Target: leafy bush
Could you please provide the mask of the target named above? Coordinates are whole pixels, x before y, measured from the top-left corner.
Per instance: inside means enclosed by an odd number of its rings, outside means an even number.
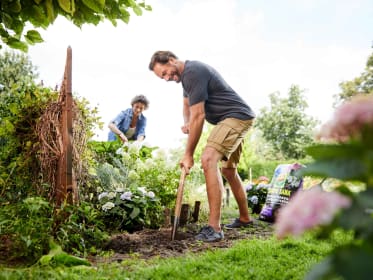
[[[29,197],[18,203],[5,205],[0,208],[0,241],[0,251],[4,252],[1,257],[5,257],[8,261],[13,260],[20,260],[28,262],[35,262],[42,255],[47,252],[49,246],[48,244],[50,236],[52,233],[52,209],[47,201],[39,197]]]
[[[97,188],[92,194],[91,203],[95,203],[103,215],[103,220],[108,229],[113,230],[121,230],[134,231],[144,227],[159,228],[163,220],[163,211],[166,207],[170,208],[174,202],[176,197],[176,187],[178,183],[178,179],[179,167],[170,160],[159,149],[145,145],[140,146],[138,143],[130,143],[129,146],[121,147],[114,151],[119,145],[115,142],[104,143],[96,142],[92,145],[95,154],[98,155],[98,160],[91,172]]]
[[[88,254],[95,254],[98,248],[101,248],[104,242],[108,239],[108,235],[105,230],[105,226],[102,220],[100,211],[99,211],[89,203],[85,202],[81,202],[80,205],[66,205],[56,213],[54,223],[56,232],[54,234],[64,250],[75,253],[77,255],[81,255],[85,256]]]
[[[265,182],[261,182],[257,184],[249,184],[245,186],[247,196],[248,206],[251,209],[252,213],[259,214],[266,200],[267,195],[268,191],[268,186]]]
[[[341,230],[354,233],[354,238],[346,244],[336,247],[323,261],[313,268],[306,279],[370,279],[373,272],[371,261],[373,257],[373,156],[373,95],[361,95],[357,95],[337,109],[332,120],[323,126],[319,135],[320,139],[326,141],[307,148],[307,153],[314,158],[314,162],[310,164],[303,170],[303,174],[341,179],[341,185],[333,191],[329,192],[324,191],[319,188],[314,188],[297,194],[292,200],[279,214],[279,218],[275,228],[279,239],[289,235],[301,235],[305,230],[317,227],[321,230],[320,237],[328,237],[333,231]],[[345,185],[350,181],[358,181],[366,187],[363,191],[353,192]]]
[[[138,188],[131,188],[126,190],[122,189],[118,189],[112,192],[104,192],[99,195],[99,203],[103,219],[104,222],[108,229],[113,230],[125,230],[129,232],[132,232],[143,229],[143,227],[154,228],[158,228],[163,220],[161,208],[159,200],[152,191],[147,191],[143,186]]]

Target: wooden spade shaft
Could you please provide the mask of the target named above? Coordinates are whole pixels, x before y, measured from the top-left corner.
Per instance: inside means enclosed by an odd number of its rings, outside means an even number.
[[[186,176],[186,172],[184,168],[182,168],[181,175],[179,182],[179,186],[177,192],[177,196],[175,208],[174,221],[172,229],[171,241],[172,240],[176,239],[175,238],[176,233],[180,218],[181,209],[182,203],[183,192],[184,188],[184,184]]]

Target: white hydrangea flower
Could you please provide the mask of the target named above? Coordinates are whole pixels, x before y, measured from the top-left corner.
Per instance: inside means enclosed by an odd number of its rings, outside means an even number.
[[[131,200],[132,198],[132,192],[128,191],[126,192],[124,192],[120,197],[121,200]]]
[[[114,206],[115,208],[115,204],[111,202],[109,202],[105,203],[102,207],[102,210],[105,211],[112,209]]]
[[[153,191],[149,191],[147,194],[148,197],[152,199],[155,198],[155,195]]]
[[[147,192],[145,187],[138,187],[138,190],[144,195],[148,194],[147,193]]]
[[[108,196],[109,199],[112,199],[116,197],[116,193],[114,192],[109,192],[107,196]]]
[[[99,193],[98,200],[100,200],[105,197],[108,196],[108,192],[104,192],[100,194]]]
[[[250,196],[250,200],[253,204],[257,205],[255,204],[258,204],[259,200],[257,196],[255,195],[251,197]]]

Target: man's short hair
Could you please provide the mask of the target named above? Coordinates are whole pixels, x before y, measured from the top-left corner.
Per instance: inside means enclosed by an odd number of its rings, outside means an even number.
[[[158,63],[163,64],[161,65],[167,64],[170,58],[178,59],[178,58],[173,52],[169,51],[158,51],[154,53],[149,64],[149,70],[153,71],[155,64]]]

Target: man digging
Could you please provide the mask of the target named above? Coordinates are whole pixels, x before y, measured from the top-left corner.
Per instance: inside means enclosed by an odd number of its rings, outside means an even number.
[[[255,114],[242,98],[230,87],[216,70],[210,66],[201,62],[188,60],[182,61],[173,53],[169,51],[157,51],[152,56],[149,67],[158,77],[167,81],[181,82],[183,89],[183,109],[184,123],[182,130],[188,137],[184,155],[180,161],[180,167],[185,169],[187,175],[194,164],[193,154],[200,138],[205,118],[210,123],[215,125],[209,136],[201,158],[202,167],[204,172],[209,206],[209,217],[208,224],[202,228],[195,238],[205,242],[221,241],[225,237],[220,223],[221,217],[222,197],[224,189],[221,174],[225,177],[230,186],[238,205],[240,215],[230,224],[224,226],[229,229],[249,226],[252,222],[249,213],[245,192],[237,168],[242,150],[244,137],[253,124]],[[222,165],[220,172],[219,165],[220,160]]]

